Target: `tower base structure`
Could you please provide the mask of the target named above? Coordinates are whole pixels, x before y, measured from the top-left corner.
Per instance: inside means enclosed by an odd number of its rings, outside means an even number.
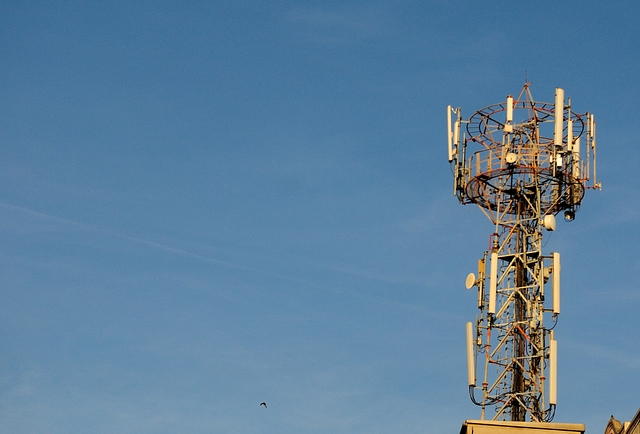
[[[461,427],[460,434],[584,434],[586,428],[584,424],[558,423],[525,422],[507,421],[483,420],[466,420]]]

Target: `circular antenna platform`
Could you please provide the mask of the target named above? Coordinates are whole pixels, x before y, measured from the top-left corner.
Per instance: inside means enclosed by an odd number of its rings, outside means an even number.
[[[567,110],[562,111],[563,116],[556,121],[553,104],[524,99],[519,101],[495,104],[475,112],[468,120],[466,145],[474,144],[475,151],[465,149],[466,159],[456,185],[459,199],[464,203],[474,203],[483,208],[503,214],[519,215],[523,213],[522,206],[539,202],[539,209],[532,213],[554,214],[580,205],[586,188],[582,162],[579,155],[579,140],[585,133],[590,117]],[[554,135],[554,125],[566,124],[558,135]]]

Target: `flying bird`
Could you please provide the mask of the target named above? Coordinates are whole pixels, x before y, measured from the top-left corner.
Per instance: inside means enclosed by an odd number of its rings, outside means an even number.
[[[260,406],[265,406],[263,407],[267,408],[267,406],[266,402],[262,402],[261,401]]]

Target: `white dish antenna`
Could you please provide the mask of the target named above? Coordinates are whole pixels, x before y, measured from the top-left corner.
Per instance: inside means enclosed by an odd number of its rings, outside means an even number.
[[[556,228],[556,219],[554,215],[552,214],[548,214],[544,216],[543,223],[544,228],[548,231],[554,231]]]
[[[476,281],[476,275],[475,277],[474,273],[469,273],[469,274],[466,279],[465,283],[467,291],[468,290],[470,289],[475,285]]]

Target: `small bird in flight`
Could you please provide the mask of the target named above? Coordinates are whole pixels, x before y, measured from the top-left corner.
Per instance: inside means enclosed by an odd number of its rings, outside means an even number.
[[[267,408],[267,406],[266,402],[262,402],[261,401],[260,406],[265,406],[263,407]]]

